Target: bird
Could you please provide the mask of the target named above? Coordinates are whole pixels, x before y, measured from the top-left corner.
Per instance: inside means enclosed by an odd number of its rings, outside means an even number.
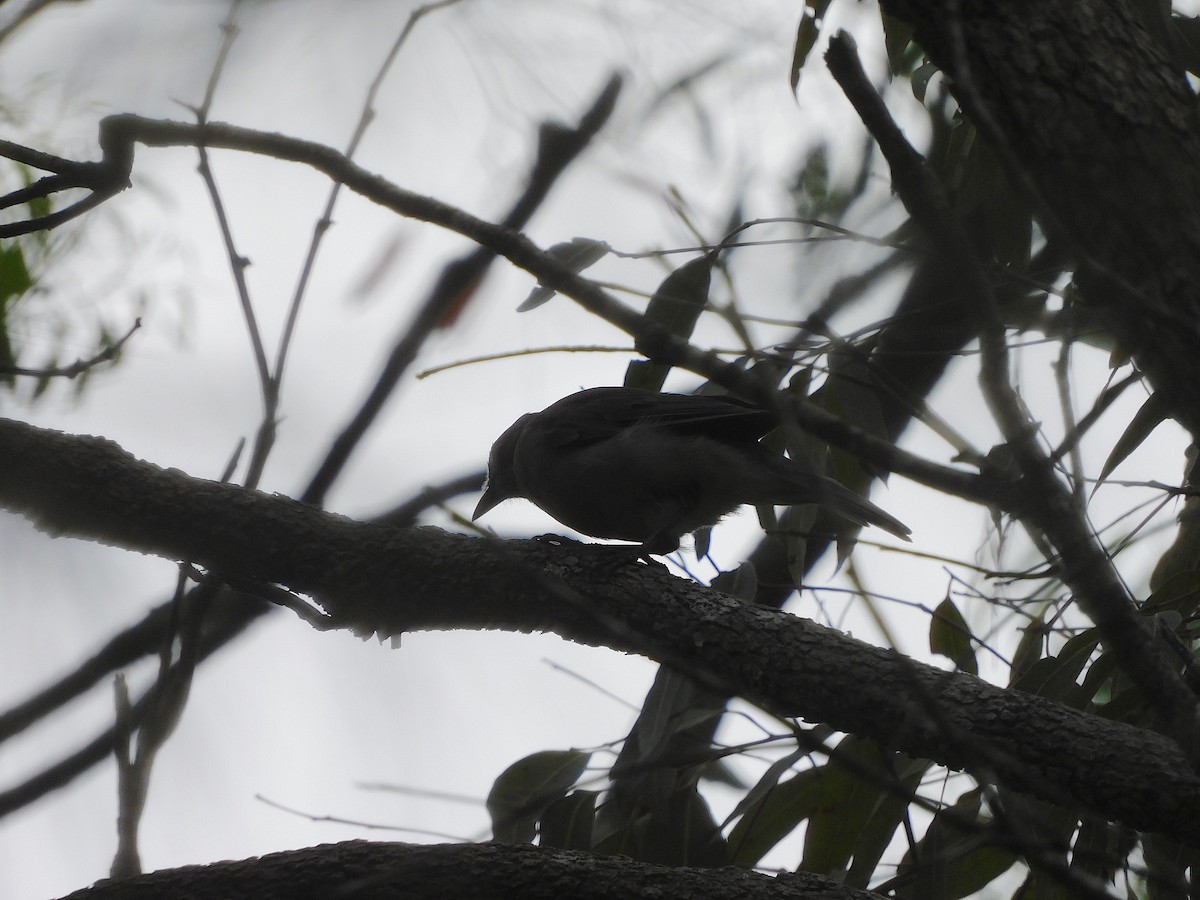
[[[875,525],[907,541],[912,531],[899,520],[811,466],[769,449],[759,440],[779,425],[775,413],[731,396],[674,394],[622,387],[596,387],[566,396],[539,412],[522,415],[492,444],[484,489],[472,516],[474,521],[506,499],[527,498],[560,523],[586,536],[637,543],[644,554],[665,555],[677,550],[682,536],[713,524],[742,505],[789,505],[815,503],[858,525]]]

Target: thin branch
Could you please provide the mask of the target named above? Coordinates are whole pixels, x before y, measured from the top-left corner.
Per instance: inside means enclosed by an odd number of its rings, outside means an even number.
[[[120,726],[113,725],[74,752],[63,757],[16,786],[0,792],[0,818],[35,802],[47,794],[65,785],[113,753],[122,730],[138,726],[154,713],[155,705],[159,702],[161,687],[156,684],[139,700],[130,707],[129,712]],[[201,648],[197,661],[203,660],[225,642],[209,642]]]
[[[324,209],[316,224],[288,310],[278,346],[273,374],[276,387],[281,382],[291,339],[315,261],[320,243],[332,224],[335,205],[342,186],[336,181],[332,186]],[[422,18],[429,14],[456,4],[463,0],[441,0],[420,7],[412,12],[379,68],[366,93],[361,114],[344,154],[347,161],[353,158],[369,125],[374,121],[376,99],[386,77],[411,33]]]
[[[1070,382],[1072,337],[1068,335],[1060,342],[1060,351],[1053,365],[1061,413],[1065,432],[1074,433],[1078,425]],[[1069,451],[1071,493],[1077,508],[1082,515],[1086,511],[1087,491],[1082,455],[1077,441]]]
[[[0,375],[28,376],[41,378],[58,377],[74,379],[84,372],[100,364],[114,360],[125,344],[142,325],[141,318],[136,318],[134,323],[124,335],[115,342],[106,346],[88,360],[78,359],[70,365],[61,367],[29,368],[17,366],[0,365]]]
[[[0,238],[7,238],[58,227],[92,209],[129,187],[133,157],[131,144],[119,140],[118,146],[106,145],[102,136],[101,141],[104,157],[102,162],[77,162],[22,146],[6,140],[0,140],[0,156],[54,174],[0,198],[0,210],[27,203],[72,188],[81,188],[91,191],[86,197],[63,209],[27,220],[0,225]]]
[[[65,2],[80,3],[84,0],[30,0],[11,22],[0,29],[0,43],[8,39],[21,28],[31,22],[35,16],[56,3]]]
[[[263,403],[263,424],[259,429],[253,458],[265,457],[273,441],[274,429],[275,405],[272,401],[272,380],[264,343],[251,297],[245,273],[250,263],[248,258],[237,249],[228,215],[210,163],[207,147],[202,142],[196,145],[199,157],[198,171],[208,193],[217,221],[252,350]],[[207,83],[202,103],[194,110],[198,125],[203,126],[207,122],[215,93],[233,44],[238,34],[237,19],[244,0],[235,0],[221,26],[223,39]],[[247,478],[247,486],[256,486],[260,469],[256,469],[252,466]]]
[[[269,435],[273,441],[273,424],[279,402],[284,371],[295,328],[320,247],[333,222],[333,212],[342,187],[341,183],[335,180],[331,187],[324,209],[316,222],[283,324],[268,387],[268,409],[272,426]],[[366,93],[361,113],[344,154],[347,161],[352,160],[370,124],[374,121],[376,98],[401,49],[420,20],[427,14],[454,4],[461,0],[443,0],[419,8],[412,13],[381,64]],[[269,443],[265,440],[256,446],[251,458],[251,471],[256,477],[264,463]],[[317,503],[323,495],[323,491],[316,498]]]

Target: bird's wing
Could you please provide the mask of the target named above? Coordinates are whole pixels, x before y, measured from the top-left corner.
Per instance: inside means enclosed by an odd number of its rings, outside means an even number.
[[[672,394],[618,387],[605,387],[580,391],[547,408],[542,415],[546,425],[552,427],[564,443],[585,444],[607,439],[622,429],[641,426],[664,427],[683,434],[707,437],[727,442],[755,442],[778,424],[774,414],[735,397]]]

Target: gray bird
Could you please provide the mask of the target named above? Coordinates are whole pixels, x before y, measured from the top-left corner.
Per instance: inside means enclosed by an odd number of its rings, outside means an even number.
[[[522,415],[492,445],[484,491],[471,518],[476,519],[506,499],[524,497],[563,524],[585,535],[640,543],[645,553],[661,555],[677,549],[681,536],[714,523],[743,504],[768,505],[819,504],[855,523],[876,525],[907,541],[910,530],[903,523],[832,479],[763,446],[758,440],[779,425],[773,413],[732,397],[669,394],[618,387],[600,387],[573,393],[539,412]]]

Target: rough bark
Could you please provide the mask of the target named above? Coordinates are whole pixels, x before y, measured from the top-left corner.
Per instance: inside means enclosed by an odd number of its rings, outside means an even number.
[[[480,844],[429,846],[379,842],[349,841],[243,860],[165,870],[122,880],[104,880],[63,900],[147,900],[168,897],[185,900],[322,900],[329,898],[403,898],[407,900],[540,900],[608,900],[613,897],[642,898],[688,897],[694,900],[867,900],[880,896],[860,891],[805,873],[772,877],[742,869],[665,867],[585,853],[542,849],[531,845]]]

